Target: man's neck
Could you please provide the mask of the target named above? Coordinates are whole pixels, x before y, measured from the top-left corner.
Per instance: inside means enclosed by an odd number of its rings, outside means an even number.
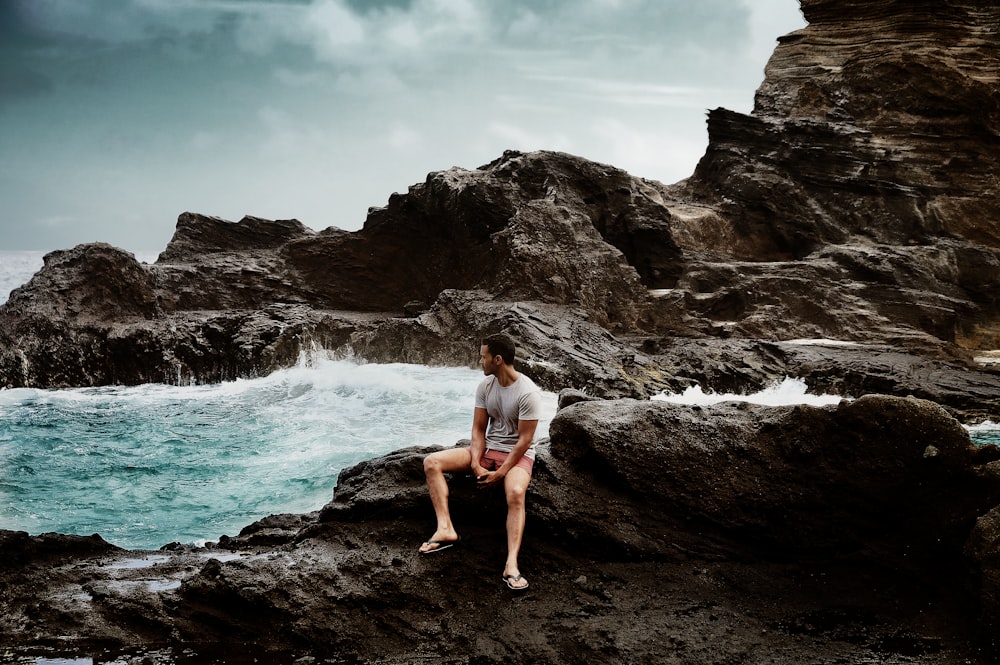
[[[504,365],[500,369],[495,375],[498,382],[502,387],[507,387],[516,382],[519,377],[519,374],[512,366]]]

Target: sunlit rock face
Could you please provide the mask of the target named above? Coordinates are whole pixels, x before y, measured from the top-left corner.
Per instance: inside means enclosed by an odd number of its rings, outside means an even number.
[[[792,283],[812,280],[821,284],[820,308],[842,323],[842,334],[857,335],[863,328],[887,330],[881,319],[969,348],[996,348],[1000,343],[996,292],[1000,289],[1000,175],[1000,90],[997,86],[1000,7],[986,0],[941,3],[929,0],[872,2],[801,0],[808,27],[780,38],[749,116],[718,108],[709,114],[710,144],[693,177],[674,190],[687,204],[674,219],[674,236],[689,254],[717,261],[792,261],[776,270],[750,269],[782,280],[791,297],[766,286],[764,278],[733,281],[719,290],[757,294],[749,299],[773,299],[772,318],[802,320],[810,317],[792,301],[811,290]],[[730,298],[724,308],[741,334],[755,334],[762,309]],[[710,265],[699,270],[701,281],[718,281],[718,270]],[[836,334],[838,325],[824,325],[818,316],[818,326]]]
[[[802,10],[809,27],[781,38],[768,66],[750,117],[718,109],[709,115],[710,147],[691,182],[692,188],[715,201],[731,199],[722,209],[746,237],[740,249],[759,260],[762,251],[776,258],[804,257],[823,243],[841,243],[855,235],[887,244],[928,243],[940,238],[961,239],[1000,249],[1000,226],[990,222],[1000,214],[1000,136],[1000,90],[996,65],[1000,51],[1000,6],[985,0],[941,3],[930,0],[871,2],[802,0]]]

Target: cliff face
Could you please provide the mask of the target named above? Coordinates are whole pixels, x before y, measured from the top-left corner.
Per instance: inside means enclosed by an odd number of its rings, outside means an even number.
[[[995,64],[1000,56],[1000,7],[989,1],[937,2],[930,0],[870,2],[802,1],[802,10],[809,27],[781,38],[768,66],[750,118],[719,109],[709,116],[710,147],[691,181],[691,188],[714,203],[722,196],[734,201],[724,209],[743,236],[745,257],[803,258],[822,245],[843,243],[854,236],[889,245],[928,244],[945,239],[976,244],[996,251],[1000,246],[1000,228],[993,222],[1000,211],[1000,92]]]
[[[992,2],[842,2],[803,0],[802,10],[809,27],[781,38],[768,66],[750,117],[718,108],[709,115],[710,146],[681,194],[710,206],[722,245],[692,229],[678,235],[687,252],[716,260],[795,261],[800,272],[815,269],[827,302],[846,274],[848,289],[879,315],[971,349],[1000,347],[998,315],[1000,228],[995,222],[1000,214],[1000,91],[995,64],[1000,56],[1000,9]],[[835,309],[850,311],[843,300]],[[902,314],[908,306],[915,317]]]

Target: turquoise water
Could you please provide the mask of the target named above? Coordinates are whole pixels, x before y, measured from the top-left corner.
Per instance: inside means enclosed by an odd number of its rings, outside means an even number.
[[[979,424],[967,427],[973,442],[978,445],[994,444],[1000,446],[1000,423],[994,423],[990,420]]]
[[[480,370],[402,365],[359,364],[346,361],[318,360],[259,379],[200,386],[154,385],[63,390],[12,389],[0,391],[0,528],[38,533],[51,531],[83,535],[98,533],[111,543],[130,548],[157,548],[170,542],[201,543],[236,533],[252,521],[273,513],[303,513],[320,508],[331,499],[339,471],[360,461],[411,445],[451,445],[470,434],[474,388],[482,376]],[[555,395],[546,394],[547,410],[554,415]],[[539,426],[545,435],[551,415]]]

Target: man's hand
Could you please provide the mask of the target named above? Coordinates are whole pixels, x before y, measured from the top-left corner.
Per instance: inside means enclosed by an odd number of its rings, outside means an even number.
[[[482,473],[476,475],[477,485],[481,488],[489,487],[503,480],[505,473],[501,473],[499,469],[496,471],[487,471],[483,468]]]

